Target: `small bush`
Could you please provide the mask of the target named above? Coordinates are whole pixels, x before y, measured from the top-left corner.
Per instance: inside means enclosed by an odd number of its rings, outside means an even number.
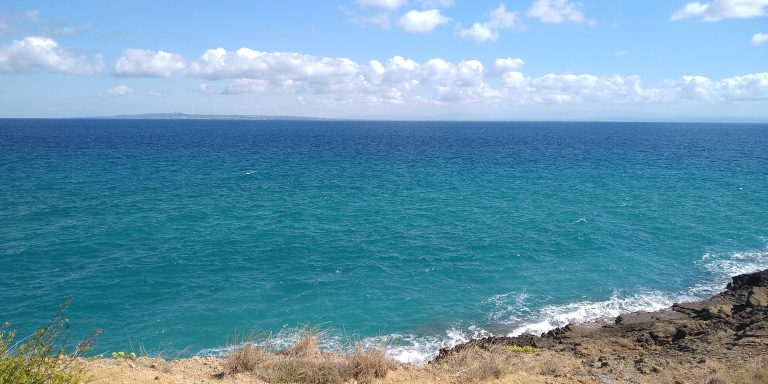
[[[126,360],[136,360],[137,356],[134,352],[128,353],[121,351],[119,352],[113,352],[111,355],[112,359],[121,360],[119,359]]]
[[[224,371],[222,376],[233,374],[253,372],[264,362],[268,359],[268,353],[261,348],[255,345],[255,338],[252,336],[247,338],[241,339],[235,336],[228,349],[229,351],[224,362]]]
[[[228,374],[234,374],[239,373],[252,372],[257,368],[259,364],[265,360],[265,353],[251,343],[247,343],[240,346],[234,347],[227,356],[225,360],[225,369]]]
[[[387,356],[384,348],[364,350],[357,346],[354,353],[349,358],[349,375],[363,382],[369,382],[379,378],[385,378],[389,370],[393,368],[394,364],[392,360]]]
[[[54,315],[47,325],[37,330],[30,336],[17,341],[15,331],[9,330],[9,324],[5,323],[0,329],[0,384],[78,384],[88,381],[85,373],[85,369],[76,359],[86,352],[91,348],[94,339],[101,331],[95,330],[90,337],[76,344],[70,352],[65,351],[70,342],[71,334],[68,323],[68,319],[64,317],[64,311],[71,304],[71,300],[67,300]]]

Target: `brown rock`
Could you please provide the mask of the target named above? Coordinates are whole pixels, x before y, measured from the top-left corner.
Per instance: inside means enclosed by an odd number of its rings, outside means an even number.
[[[768,288],[762,287],[755,287],[750,290],[748,297],[748,302],[750,306],[757,307],[764,307],[768,306]]]
[[[733,305],[729,304],[725,304],[721,305],[716,305],[706,308],[706,311],[712,316],[717,316],[728,317],[732,316]]]

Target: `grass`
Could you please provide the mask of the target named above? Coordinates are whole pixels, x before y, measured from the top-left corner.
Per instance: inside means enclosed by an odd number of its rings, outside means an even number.
[[[224,358],[224,370],[218,377],[223,378],[230,375],[248,374],[270,383],[288,383],[333,384],[347,382],[353,379],[359,383],[369,383],[385,377],[389,371],[395,368],[395,363],[387,356],[385,348],[364,349],[358,346],[352,354],[347,354],[321,351],[319,347],[321,338],[327,333],[315,327],[305,327],[299,331],[299,338],[290,346],[280,349],[272,335],[261,338],[253,335],[239,338],[235,336],[228,349],[228,353]]]
[[[713,369],[711,374],[702,382],[706,384],[768,384],[768,363],[763,359],[757,359],[757,361],[750,361],[739,369],[732,370],[728,371],[720,369]]]
[[[497,379],[507,373],[505,369],[506,366],[503,361],[504,355],[483,349],[476,346],[472,346],[461,350],[461,351],[452,355],[445,361],[438,365],[435,369],[441,369],[450,371],[462,382],[476,382],[485,381],[491,379]]]
[[[93,339],[101,332],[97,329],[86,339],[75,344],[71,351],[66,351],[70,343],[71,333],[67,319],[64,315],[64,311],[71,304],[71,300],[67,300],[54,315],[48,324],[37,330],[30,336],[17,340],[16,332],[10,329],[10,325],[6,322],[0,329],[0,384],[79,384],[89,381],[82,365],[77,359],[89,350],[93,343]]]
[[[269,356],[267,352],[255,344],[255,337],[251,336],[240,340],[235,336],[228,349],[229,351],[225,358],[224,363],[225,370],[224,375],[253,372],[262,364],[267,361]]]
[[[396,367],[394,363],[387,355],[384,347],[365,350],[358,346],[355,351],[348,359],[349,376],[353,377],[362,382],[369,382],[378,379],[385,378],[388,372]]]

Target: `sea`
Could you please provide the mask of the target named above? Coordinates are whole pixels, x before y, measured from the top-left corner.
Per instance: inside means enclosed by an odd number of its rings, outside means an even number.
[[[474,122],[282,120],[0,119],[0,319],[21,332],[41,327],[68,297],[73,303],[65,312],[77,337],[100,327],[92,354],[134,350],[176,356],[221,355],[238,334],[269,334],[287,344],[308,327],[321,330],[325,349],[385,345],[393,359],[420,364],[444,347],[487,335],[539,334],[565,324],[607,319],[629,311],[653,310],[720,292],[732,275],[768,268],[768,124],[560,122]]]

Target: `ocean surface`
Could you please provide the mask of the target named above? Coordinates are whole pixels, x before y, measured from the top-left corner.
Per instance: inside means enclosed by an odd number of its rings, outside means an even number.
[[[418,122],[5,119],[0,120],[0,319],[24,331],[42,325],[68,296],[75,301],[67,312],[78,335],[102,327],[93,353],[146,349],[173,355],[218,354],[236,332],[272,331],[289,341],[300,327],[311,324],[327,330],[326,347],[347,339],[375,345],[385,339],[393,357],[419,363],[443,347],[478,336],[542,332],[563,324],[615,316],[625,311],[659,308],[721,291],[731,275],[768,268],[768,124]]]

